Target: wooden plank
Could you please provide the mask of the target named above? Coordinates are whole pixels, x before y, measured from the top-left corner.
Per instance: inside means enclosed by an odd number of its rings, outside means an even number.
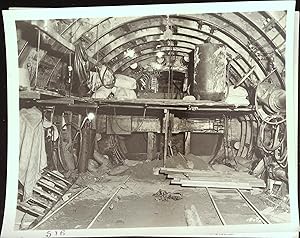
[[[22,99],[40,99],[41,95],[39,92],[35,91],[19,91],[19,98]]]
[[[71,98],[54,98],[52,99],[47,99],[37,100],[38,103],[45,104],[60,104],[64,105],[73,104],[75,103],[75,100]]]
[[[211,174],[215,173],[224,174],[229,174],[234,172],[227,172],[211,170],[204,170],[188,169],[184,169],[170,168],[166,168],[162,167],[158,169],[161,171],[159,172],[167,174],[174,173],[179,173],[196,174]],[[237,173],[239,172],[235,172],[233,173]]]
[[[159,167],[160,173],[168,174],[181,173],[186,174],[190,176],[198,175],[203,176],[201,175],[212,176],[238,176],[242,177],[253,178],[258,179],[256,178],[243,172],[229,171],[224,171],[206,170],[187,169],[168,168],[165,168],[161,167],[160,169]]]
[[[233,182],[223,181],[225,182],[221,181],[195,181],[183,179],[181,179],[178,181],[182,184],[200,185],[213,184],[219,185],[238,186],[246,186],[251,187],[249,183],[243,182]]]
[[[204,171],[200,173],[198,172],[200,171],[196,171],[196,173],[184,173],[168,172],[167,174],[167,178],[186,179],[194,181],[202,180],[219,181],[229,181],[242,182],[246,182],[250,184],[254,187],[262,187],[262,188],[266,187],[266,185],[264,181],[260,179],[254,177],[250,175],[238,172],[234,173],[226,173],[218,171]]]
[[[208,178],[212,177],[216,178],[220,178],[220,179],[224,178],[243,179],[258,182],[263,180],[250,176],[252,175],[246,176],[242,176],[238,174],[233,174],[217,173],[213,173],[213,170],[212,173],[174,173],[168,173],[167,176],[168,178],[181,177],[187,177],[191,178],[191,179],[195,177],[198,178],[202,178],[206,177]]]
[[[126,99],[121,101],[114,99],[98,99],[98,101],[104,103],[104,102],[108,103],[112,103],[133,104],[145,104],[149,105],[174,106],[192,106],[221,107],[235,107],[235,105],[226,103],[224,102],[217,102],[206,100],[185,101],[180,99],[148,99],[136,98],[138,99],[130,100]]]
[[[208,178],[202,177],[204,178],[175,178],[176,180],[174,181],[180,181],[185,180],[183,181],[200,182],[218,182],[223,183],[221,182],[227,183],[227,182],[240,184],[241,183],[246,183],[252,186],[253,187],[265,187],[266,185],[261,183],[257,183],[252,181],[236,179],[228,178]]]
[[[149,117],[136,116],[132,116],[132,131],[135,132],[154,132],[159,133],[161,130],[161,126],[159,118]]]
[[[109,115],[107,116],[106,125],[106,133],[109,134],[113,135],[118,134],[128,135],[131,134],[132,130],[132,120],[131,116],[119,115]]]
[[[232,184],[230,183],[220,183],[214,182],[216,183],[210,182],[196,182],[195,180],[195,183],[187,182],[181,182],[181,186],[186,187],[205,187],[222,188],[228,188],[243,189],[247,189],[248,190],[253,188],[248,184],[244,183],[237,184],[235,183]]]

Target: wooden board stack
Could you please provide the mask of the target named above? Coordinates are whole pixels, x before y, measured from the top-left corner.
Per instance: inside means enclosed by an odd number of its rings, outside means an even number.
[[[265,188],[266,186],[265,182],[262,180],[243,172],[226,172],[210,170],[197,170],[187,169],[165,168],[160,168],[159,170],[161,174],[166,174],[168,179],[172,179],[170,184],[176,184],[180,185],[184,187],[201,187],[224,188],[245,189],[249,190],[255,188]]]

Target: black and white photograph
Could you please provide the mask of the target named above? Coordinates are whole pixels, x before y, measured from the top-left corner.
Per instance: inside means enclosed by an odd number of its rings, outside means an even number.
[[[243,232],[254,232],[251,226],[265,229],[269,226],[294,223],[295,205],[296,173],[297,159],[293,115],[294,89],[292,65],[294,56],[286,53],[293,51],[293,33],[288,33],[289,8],[254,9],[244,7],[239,11],[222,9],[203,12],[199,3],[198,11],[191,6],[192,11],[164,11],[157,5],[158,12],[141,11],[133,6],[127,11],[125,6],[119,6],[118,15],[103,10],[97,15],[81,9],[78,17],[49,12],[44,18],[25,16],[26,11],[41,11],[21,9],[9,10],[23,13],[12,20],[10,44],[15,46],[13,66],[14,80],[15,98],[15,114],[17,125],[14,129],[16,143],[13,148],[14,159],[14,196],[15,202],[10,213],[15,213],[12,226],[14,231],[44,231],[43,237],[68,236],[68,230],[79,230],[89,236],[88,230],[117,230],[121,228],[210,228],[215,234],[217,228],[246,226],[248,230]]]

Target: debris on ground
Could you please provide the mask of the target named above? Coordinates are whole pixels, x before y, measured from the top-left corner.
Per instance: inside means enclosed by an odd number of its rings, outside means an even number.
[[[199,226],[203,225],[203,224],[200,219],[199,215],[195,206],[196,205],[191,205],[191,207],[189,208],[185,207],[185,208],[184,212],[187,225],[188,226]]]
[[[67,193],[62,196],[62,200],[65,201],[69,200],[70,196],[71,198],[72,193]]]
[[[183,198],[182,193],[178,192],[168,192],[165,190],[159,189],[159,191],[152,195],[155,197],[155,200],[160,201],[166,201],[170,199],[175,200],[179,200]]]
[[[142,161],[132,160],[125,159],[124,163],[126,166],[133,167],[139,164],[140,164],[144,163]]]
[[[216,164],[212,165],[213,170],[225,172],[230,172],[235,171],[234,169],[223,164]]]
[[[129,167],[125,165],[121,165],[119,166],[118,166],[114,168],[109,171],[109,175],[113,176],[122,174],[123,173],[129,169]]]

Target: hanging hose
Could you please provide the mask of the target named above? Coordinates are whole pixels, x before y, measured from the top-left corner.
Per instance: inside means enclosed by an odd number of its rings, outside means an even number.
[[[282,168],[285,169],[287,168],[287,146],[283,144],[280,145],[282,146],[273,152],[276,163]],[[282,154],[280,155],[276,154],[278,153]],[[284,149],[283,147],[284,145]],[[280,152],[279,150],[280,148]]]
[[[264,141],[265,139],[265,130],[267,125],[270,124],[269,122],[274,119],[277,119],[277,116],[268,116],[268,119],[266,119],[266,123],[264,120],[261,124],[260,129],[260,140],[261,144],[265,150],[270,151],[274,151],[278,149],[286,139],[286,127],[283,133],[283,137],[281,140],[280,139],[276,145],[276,142],[278,140],[279,134],[280,124],[275,124],[276,126],[275,134],[274,135],[273,142],[271,146],[266,144]],[[272,123],[271,125],[273,125]]]
[[[245,117],[242,117],[242,119],[239,117],[238,119],[241,124],[241,134],[240,145],[236,156],[240,157],[241,156],[244,149],[245,142],[247,133],[247,126],[246,122],[247,124]]]
[[[96,69],[99,76],[100,80],[102,84],[102,86],[103,86],[108,89],[110,89],[114,87],[116,79],[114,75],[113,76],[113,81],[111,83],[107,84],[105,84],[104,80],[106,73],[108,69],[108,68],[106,65],[105,68],[104,72],[101,78],[101,71],[97,65],[96,68]]]
[[[251,159],[254,153],[254,146],[255,148],[254,144],[255,130],[256,132],[256,139],[258,135],[258,124],[255,117],[253,116],[255,115],[250,114],[251,128],[251,135],[250,140],[249,149],[247,153],[247,158]],[[256,130],[255,129],[254,125],[255,121],[257,125]]]
[[[86,52],[83,51],[82,46],[78,44],[78,45],[75,46],[75,50],[74,65],[74,70],[78,77],[80,83],[80,87],[87,86],[87,83],[89,79],[89,75],[87,71],[88,69],[88,57],[86,53]]]

